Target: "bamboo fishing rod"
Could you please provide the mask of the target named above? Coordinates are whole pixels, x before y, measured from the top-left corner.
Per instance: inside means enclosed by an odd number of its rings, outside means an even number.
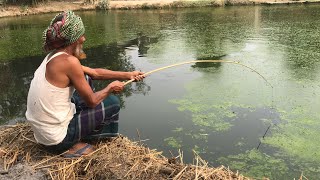
[[[194,60],[192,61],[188,61],[174,64],[163,67],[149,71],[149,72],[144,73],[144,76],[147,76],[153,73],[166,69],[182,65],[186,64],[197,63],[225,63],[236,64],[244,67],[249,69],[257,74],[264,79],[264,81],[268,84],[273,88],[273,87],[267,80],[267,79],[254,69],[248,66],[235,61],[225,60]],[[136,80],[134,79],[132,79],[125,82],[124,85],[127,85]]]

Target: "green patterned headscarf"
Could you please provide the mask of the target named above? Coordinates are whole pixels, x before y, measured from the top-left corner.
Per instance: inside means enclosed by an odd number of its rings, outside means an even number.
[[[59,14],[54,17],[51,22],[47,29],[43,32],[43,38],[44,42],[43,46],[44,50],[48,52],[54,50],[65,47],[75,42],[76,41],[84,34],[85,30],[83,23],[80,17],[79,16],[74,14],[75,13],[71,11],[67,11]]]

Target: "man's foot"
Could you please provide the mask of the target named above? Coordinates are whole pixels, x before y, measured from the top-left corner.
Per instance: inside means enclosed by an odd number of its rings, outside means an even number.
[[[68,158],[72,158],[79,157],[83,155],[87,155],[94,151],[94,147],[93,149],[92,145],[85,143],[80,142],[74,145],[74,146],[70,148],[66,154],[63,154],[63,157]]]

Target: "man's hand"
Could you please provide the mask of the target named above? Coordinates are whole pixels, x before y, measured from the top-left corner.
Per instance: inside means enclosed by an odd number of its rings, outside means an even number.
[[[109,91],[111,93],[116,93],[116,94],[121,92],[122,90],[123,92],[124,87],[124,83],[119,81],[114,81],[108,85]]]
[[[131,71],[133,72],[129,72],[131,73],[130,78],[131,79],[135,79],[135,81],[140,81],[145,78],[145,76],[143,72],[137,71]]]

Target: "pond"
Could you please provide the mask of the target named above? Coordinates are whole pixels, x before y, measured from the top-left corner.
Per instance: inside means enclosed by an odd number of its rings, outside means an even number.
[[[126,88],[125,92],[120,95],[122,106],[120,117],[120,133],[135,140],[141,139],[149,147],[163,152],[167,156],[177,156],[179,151],[183,152],[184,162],[192,163],[194,154],[198,154],[212,166],[225,165],[248,176],[257,178],[268,177],[272,179],[288,179],[299,178],[302,173],[310,179],[316,179],[320,173],[320,143],[319,139],[320,135],[320,21],[320,5],[260,6],[155,10],[112,11],[106,12],[87,11],[78,13],[83,19],[86,29],[86,38],[85,49],[88,59],[81,61],[84,65],[125,71],[140,70],[145,72],[168,65],[193,60],[216,59],[236,61],[248,66],[260,73],[267,81],[251,70],[235,64],[221,63],[199,63],[180,66],[151,74],[142,83],[134,83]],[[24,119],[28,88],[34,72],[45,56],[41,50],[43,31],[49,23],[54,14],[41,15],[0,19],[0,119],[2,124]],[[97,89],[103,88],[109,81],[95,82]]]

